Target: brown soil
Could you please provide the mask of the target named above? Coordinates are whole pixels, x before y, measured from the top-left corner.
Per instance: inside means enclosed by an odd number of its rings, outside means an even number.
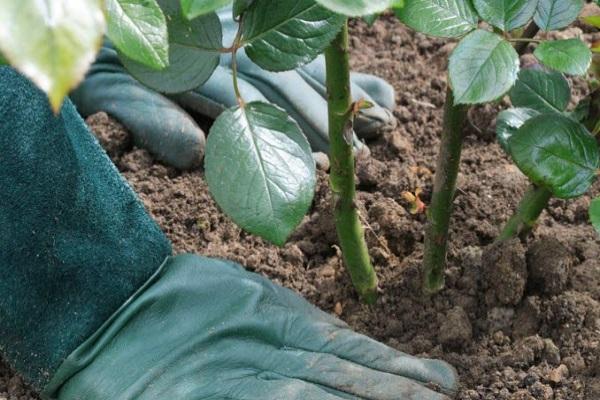
[[[453,45],[408,31],[392,19],[385,18],[370,28],[361,23],[353,23],[353,68],[379,75],[393,83],[398,94],[396,113],[398,127],[370,145],[373,157],[358,164],[360,210],[369,227],[367,237],[380,280],[381,294],[376,306],[365,306],[358,301],[345,272],[331,222],[326,174],[321,171],[314,206],[287,245],[280,249],[242,231],[220,213],[209,194],[201,171],[181,172],[154,162],[145,150],[131,149],[122,128],[101,113],[87,120],[97,134],[105,139],[114,161],[139,194],[147,208],[174,243],[176,251],[229,258],[296,291],[321,308],[338,315],[355,329],[410,354],[445,359],[458,368],[462,385],[457,398],[463,400],[551,400],[600,400],[600,240],[586,219],[590,196],[566,202],[553,199],[531,238],[500,246],[490,245],[528,184],[526,180],[493,140],[494,114],[501,106],[484,106],[473,109],[456,198],[445,290],[431,299],[421,296],[419,270],[423,247],[424,215],[411,215],[400,193],[422,187],[426,203],[429,199],[440,131],[446,79],[444,63]],[[33,399],[19,380],[5,368],[0,368],[0,399]],[[598,183],[591,194],[600,194]],[[574,82],[581,94],[583,86]]]

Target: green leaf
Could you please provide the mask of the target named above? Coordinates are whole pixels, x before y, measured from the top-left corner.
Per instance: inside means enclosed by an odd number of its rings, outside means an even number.
[[[232,0],[181,0],[181,7],[183,12],[187,19],[193,19],[201,15],[202,15],[214,12],[232,2]]]
[[[483,103],[495,100],[505,94],[513,85],[516,79],[519,68],[519,58],[514,48],[500,36],[484,30],[476,30],[464,38],[453,51],[449,61],[449,75],[455,98],[455,104],[466,104]]]
[[[481,18],[492,25],[504,31],[510,31],[526,25],[528,21],[532,19],[536,11],[537,4],[537,0],[474,0],[474,5]]]
[[[396,15],[403,23],[417,31],[428,35],[442,37],[459,37],[477,28],[478,16],[472,5],[470,0],[408,0],[403,7],[395,9]]]
[[[600,28],[600,15],[591,15],[589,16],[583,17],[582,20],[587,24],[597,28]]]
[[[600,233],[600,198],[597,198],[592,201],[589,211],[590,215],[590,219],[595,229]]]
[[[219,63],[220,55],[219,50],[222,46],[222,35],[220,21],[215,13],[207,14],[190,21],[183,16],[178,2],[171,0],[159,0],[160,5],[167,18],[169,41],[169,67],[159,71],[150,68],[131,59],[124,54],[120,54],[120,58],[127,69],[135,78],[152,89],[165,93],[178,93],[194,89],[202,85],[212,74]]]
[[[48,1],[26,0],[1,0],[0,5],[0,51],[13,66],[30,79],[48,95],[52,107],[56,113],[67,93],[81,81],[90,65],[94,61],[96,53],[100,46],[105,28],[105,21],[101,0],[56,0]]]
[[[534,55],[546,66],[561,72],[573,75],[582,75],[586,74],[591,64],[592,58],[592,53],[585,43],[578,39],[568,39],[566,40],[546,41],[541,43],[535,50]]]
[[[234,0],[232,10],[234,19],[235,18],[236,18],[243,14],[246,10],[254,1],[255,0]]]
[[[264,69],[271,71],[284,71],[296,68],[311,61],[325,49],[337,34],[346,20],[346,17],[335,13],[319,5],[312,0],[255,0],[245,12],[243,18],[243,38],[246,54],[257,64]]]
[[[513,106],[533,109],[541,113],[561,113],[565,111],[569,103],[571,97],[571,93],[569,83],[561,73],[550,71],[546,71],[539,69],[524,69],[519,73],[517,82],[510,92],[510,98]]]
[[[496,128],[497,139],[502,148],[508,153],[509,149],[508,141],[527,120],[540,114],[539,112],[532,109],[524,108],[510,108],[499,113],[497,117]]]
[[[584,4],[584,0],[539,0],[536,13],[534,17],[534,21],[542,30],[547,31],[556,30],[567,26],[576,19],[582,9]]]
[[[315,176],[315,166],[309,143],[297,124],[282,110],[270,104],[255,102],[243,106],[227,110],[220,115],[212,127],[206,144],[205,175],[211,192],[219,206],[241,227],[249,232],[260,236],[278,245],[283,245],[290,234],[301,221],[308,210],[312,201],[316,181]]]
[[[165,17],[157,2],[153,0],[140,1],[136,0],[105,0],[108,26],[107,35],[110,40],[121,53],[136,61],[156,69],[164,68],[169,65],[168,50],[169,46],[167,28]]]
[[[379,13],[394,5],[395,0],[315,0],[321,5],[337,13],[349,16],[362,16]]]
[[[5,58],[4,58],[2,54],[0,54],[0,66],[3,65],[7,65],[8,63]]]
[[[583,122],[589,116],[591,103],[591,99],[590,99],[589,95],[579,101],[576,106],[574,110],[566,114],[573,119],[579,122]]]
[[[380,16],[382,14],[377,13],[376,14],[372,14],[363,16],[362,19],[366,22],[369,27],[372,27],[377,20]]]
[[[555,196],[563,199],[577,197],[585,193],[596,178],[598,169],[600,165],[600,157],[596,140],[583,125],[566,116],[556,114],[552,115],[542,115],[532,118],[525,122],[509,140],[510,154],[518,166],[534,183],[545,187],[552,191]]]

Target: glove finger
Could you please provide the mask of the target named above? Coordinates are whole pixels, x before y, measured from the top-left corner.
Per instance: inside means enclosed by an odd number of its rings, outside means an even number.
[[[105,111],[124,125],[132,134],[136,146],[146,149],[158,159],[179,169],[188,169],[200,165],[204,154],[205,142],[204,132],[184,110],[162,95],[147,88],[125,73],[117,73],[97,72],[88,76],[72,95],[72,99],[80,113],[85,117],[100,111]]]
[[[283,348],[280,352],[278,357],[274,357],[271,368],[279,374],[313,383],[365,399],[378,400],[416,399],[421,400],[447,400],[446,396],[428,388],[416,381],[404,376],[374,369],[343,359],[331,354],[308,351],[304,349],[288,348]]]
[[[328,153],[328,121],[327,104],[324,98],[313,90],[311,86],[303,80],[300,75],[293,71],[275,73],[263,70],[254,64],[244,53],[240,52],[238,59],[239,73],[241,78],[250,83],[260,91],[268,101],[281,107],[287,111],[293,119],[297,121],[310,142],[313,151],[319,151]]]
[[[395,101],[393,88],[388,83],[381,79],[371,75],[351,73],[351,89],[353,100],[356,101],[363,99],[371,102],[374,106],[370,108],[361,110],[355,120],[354,128],[359,138],[372,138],[376,136],[382,128],[395,126],[395,119],[391,111],[393,109]],[[308,84],[324,98],[326,98],[326,69],[323,57],[320,57],[312,62],[298,69],[298,73],[305,79]],[[370,90],[366,90],[360,85],[355,82],[355,75],[360,83]],[[391,104],[391,108],[385,108]]]
[[[351,79],[352,83],[363,90],[379,105],[389,110],[393,110],[396,104],[395,99],[395,92],[393,87],[388,82],[383,79],[373,75],[357,72],[351,72]]]
[[[315,384],[298,379],[290,378],[279,374],[268,372],[260,372],[251,377],[245,379],[236,386],[227,389],[225,394],[227,399],[245,400],[268,399],[302,400],[311,399],[327,400],[356,399],[355,397],[350,397],[345,394],[336,394]]]
[[[382,107],[393,110],[395,106],[395,92],[393,87],[385,80],[374,75],[355,72],[351,72],[351,82],[354,100],[364,98],[369,100]],[[299,68],[298,71],[308,78],[312,86],[325,97],[326,93],[326,71],[325,58],[320,56],[313,61]]]
[[[232,74],[230,69],[219,65],[212,76],[205,84],[198,88],[189,92],[177,95],[170,96],[176,101],[185,108],[210,118],[215,119],[225,110],[238,105],[237,98],[233,89]],[[260,91],[251,84],[242,79],[238,79],[238,87],[243,98],[246,102],[257,101],[267,102],[267,99],[262,95]]]
[[[337,326],[330,325],[326,323],[318,324],[308,322],[303,329],[296,328],[290,335],[296,338],[291,341],[299,347],[306,348],[323,353],[328,353],[371,369],[396,375],[400,375],[424,384],[434,383],[447,393],[453,393],[457,387],[457,374],[453,367],[445,362],[437,360],[417,358],[393,349],[370,338],[347,329],[341,329]],[[305,337],[314,338],[306,342]]]

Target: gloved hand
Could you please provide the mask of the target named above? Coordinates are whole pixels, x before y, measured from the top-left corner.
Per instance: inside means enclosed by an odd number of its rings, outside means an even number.
[[[223,55],[221,61],[213,75],[203,86],[190,92],[166,97],[144,86],[131,77],[123,67],[110,43],[105,42],[96,61],[84,81],[71,97],[80,113],[85,117],[99,111],[105,111],[126,126],[132,134],[136,145],[147,149],[159,159],[178,168],[185,169],[197,166],[202,161],[205,139],[204,134],[186,110],[214,119],[224,110],[237,104],[231,77],[231,55]],[[245,101],[269,101],[285,109],[300,125],[310,142],[314,152],[328,152],[328,124],[325,81],[325,65],[323,56],[293,72],[274,73],[262,70],[251,61],[242,50],[238,54],[239,87]],[[371,101],[375,106],[361,111],[355,122],[355,130],[358,136],[355,140],[356,147],[361,147],[361,139],[373,137],[385,127],[396,123],[392,113],[395,103],[393,87],[383,80],[368,74],[352,73],[352,90],[355,101],[362,98]],[[218,12],[223,25],[225,48],[231,43],[237,29],[230,8]]]
[[[447,397],[429,386],[436,385],[441,391],[452,392],[457,386],[455,371],[447,363],[410,357],[351,331],[343,322],[319,310],[289,290],[280,287],[234,263],[190,255],[171,256],[170,246],[81,120],[68,100],[57,118],[52,114],[44,94],[7,66],[0,69],[0,263],[0,354],[39,389],[44,389],[42,398],[64,400],[255,399],[298,400],[302,399],[441,400]]]
[[[159,399],[312,400],[357,399],[384,400],[441,400],[447,397],[425,386],[433,383],[447,392],[454,390],[456,383],[454,371],[443,362],[415,358],[389,348],[369,338],[351,331],[345,323],[317,309],[288,289],[280,287],[232,262],[189,255],[181,255],[167,260],[155,276],[92,337],[69,356],[46,391],[61,399],[120,399],[153,400]]]

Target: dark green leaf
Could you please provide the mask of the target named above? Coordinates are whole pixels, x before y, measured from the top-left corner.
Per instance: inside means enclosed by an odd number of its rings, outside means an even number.
[[[484,30],[476,30],[464,38],[458,45],[451,55],[449,62],[449,75],[455,98],[455,104],[469,104],[489,102],[497,99],[506,93],[515,82],[519,68],[519,59],[518,55],[512,46],[500,36]]]
[[[379,18],[380,14],[371,14],[362,17],[369,27],[372,27],[377,20]]]
[[[208,136],[205,161],[205,175],[211,192],[219,206],[241,227],[249,232],[260,236],[278,245],[283,245],[290,234],[301,221],[310,206],[313,197],[315,184],[315,166],[309,143],[297,124],[283,111],[270,104],[254,102],[246,104],[244,108],[233,108],[222,113],[215,122]]]
[[[232,6],[233,17],[236,18],[240,16],[250,5],[254,0],[234,0],[233,7]]]
[[[181,0],[181,7],[183,12],[187,19],[193,19],[201,15],[202,15],[214,12],[232,2],[232,0]]]
[[[597,171],[600,165],[600,157],[596,140],[586,129],[583,125],[566,116],[555,114],[534,117],[525,122],[509,140],[509,145],[511,156],[519,167],[534,183],[545,187],[552,191],[555,196],[561,198],[572,198],[584,194],[590,187],[597,175]]]
[[[568,114],[570,117],[579,122],[583,122],[589,115],[591,103],[589,95],[580,100],[573,111]]]
[[[569,39],[565,40],[547,41],[541,43],[535,50],[534,55],[546,66],[561,72],[573,75],[582,75],[586,74],[590,66],[592,59],[592,55],[590,50],[585,43],[578,39]]]
[[[245,12],[243,18],[243,41],[246,46],[246,53],[253,61],[264,69],[271,71],[281,71],[293,69],[311,61],[325,49],[337,34],[346,20],[346,17],[335,13],[317,4],[312,0],[255,0]]]
[[[315,0],[321,5],[337,13],[352,16],[363,16],[371,14],[375,14],[383,11],[392,6],[395,1],[393,0]]]
[[[48,1],[26,0],[0,0],[0,50],[7,60],[18,70],[30,79],[48,95],[52,109],[58,111],[66,94],[81,81],[90,65],[94,61],[96,53],[100,46],[105,28],[105,20],[101,0],[56,0]]]
[[[562,74],[554,71],[546,71],[539,69],[524,69],[519,73],[517,82],[510,92],[510,98],[513,106],[533,109],[541,113],[561,113],[566,110],[570,100],[571,94],[569,84]]]
[[[600,198],[595,198],[592,202],[589,209],[591,222],[596,230],[600,233]]]
[[[169,39],[169,66],[163,70],[157,71],[132,60],[123,54],[119,54],[124,65],[131,74],[144,84],[158,91],[165,93],[178,93],[194,89],[205,83],[218,65],[220,57],[219,49],[222,45],[222,35],[220,21],[215,13],[207,14],[190,21],[183,16],[178,2],[171,0],[158,0],[167,18]]]
[[[567,26],[576,19],[582,9],[584,4],[584,0],[539,0],[538,4],[537,11],[534,17],[535,22],[542,30],[547,31],[556,30]]]
[[[512,109],[505,110],[499,113],[497,117],[496,128],[497,139],[502,148],[508,153],[509,151],[508,141],[525,122],[531,118],[539,115],[539,112],[528,108],[510,108]]]
[[[143,2],[134,0],[105,0],[108,25],[107,36],[121,53],[134,60],[155,69],[165,68],[169,64],[168,55],[168,37],[166,21],[163,13],[156,0],[148,0]]]
[[[474,4],[477,11],[484,20],[494,26],[504,31],[510,31],[526,25],[528,21],[532,19],[536,11],[537,0],[474,0]]]
[[[408,0],[403,7],[395,9],[396,15],[403,23],[417,31],[428,35],[442,37],[459,37],[477,28],[478,16],[472,5],[470,0]]]
[[[2,55],[1,53],[0,56],[0,65],[6,65],[8,64],[6,60]]]

